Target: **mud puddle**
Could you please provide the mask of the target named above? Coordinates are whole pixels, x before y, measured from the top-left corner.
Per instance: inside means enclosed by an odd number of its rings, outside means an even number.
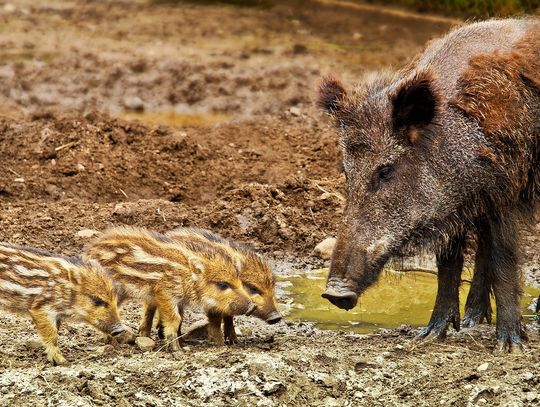
[[[140,122],[149,125],[164,125],[174,127],[209,127],[214,125],[228,122],[232,120],[232,115],[221,113],[188,113],[166,112],[122,112],[116,116],[118,117],[127,120]]]
[[[379,328],[396,328],[403,324],[410,325],[414,327],[425,326],[429,320],[434,304],[437,288],[437,276],[422,272],[399,272],[390,270],[383,273],[377,285],[369,289],[361,298],[359,303],[354,309],[347,311],[339,309],[320,296],[324,291],[328,269],[320,269],[306,275],[295,277],[290,277],[280,283],[281,288],[292,300],[289,306],[287,319],[297,322],[307,321],[314,322],[319,329],[337,329],[351,331],[358,333],[370,333]],[[528,323],[535,318],[534,309],[535,300],[540,292],[539,288],[526,286],[522,301],[522,314]],[[461,316],[464,312],[464,305],[471,285],[465,280],[460,287],[460,300]],[[492,307],[495,311],[495,304],[492,298]],[[469,278],[464,272],[464,278]]]

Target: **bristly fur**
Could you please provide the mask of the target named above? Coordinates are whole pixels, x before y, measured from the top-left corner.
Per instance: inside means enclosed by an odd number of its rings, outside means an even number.
[[[530,216],[540,194],[540,19],[525,18],[487,21],[461,26],[440,39],[430,42],[424,51],[402,71],[391,77],[385,74],[363,87],[361,93],[349,95],[339,86],[329,86],[330,91],[322,92],[322,105],[333,114],[340,129],[343,166],[347,179],[347,203],[344,222],[333,255],[326,296],[337,305],[347,309],[355,305],[360,293],[376,281],[383,266],[390,257],[418,250],[433,250],[437,255],[439,274],[439,291],[433,315],[426,332],[444,336],[449,322],[459,329],[458,284],[457,274],[461,272],[466,236],[474,231],[478,240],[477,265],[464,321],[469,327],[490,316],[489,291],[493,290],[498,306],[497,338],[500,346],[512,349],[525,339],[519,320],[518,236],[515,225],[520,218]]]
[[[31,316],[44,343],[48,359],[54,364],[64,364],[65,360],[57,345],[58,335],[57,328],[60,321],[68,316],[88,323],[106,333],[110,333],[114,330],[118,333],[124,329],[120,323],[117,311],[117,288],[109,274],[95,262],[89,262],[73,257],[59,257],[39,249],[0,242],[0,306],[14,312],[26,313]]]
[[[117,282],[122,286],[123,296],[120,301],[126,298],[135,298],[144,302],[144,313],[140,326],[140,331],[143,336],[149,336],[154,315],[157,309],[164,324],[165,336],[172,350],[180,349],[176,339],[181,322],[183,308],[190,303],[202,306],[208,314],[233,315],[246,313],[251,307],[252,303],[242,285],[239,274],[227,252],[200,241],[177,241],[167,236],[141,228],[119,227],[107,231],[86,248],[87,255],[109,269]]]
[[[248,246],[232,240],[226,239],[219,235],[208,230],[196,228],[178,228],[166,233],[166,235],[182,244],[191,245],[210,245],[214,250],[225,252],[232,263],[238,267],[240,279],[245,286],[247,291],[253,290],[251,293],[251,300],[258,306],[253,315],[264,320],[271,318],[275,318],[278,313],[275,300],[275,278],[268,263],[263,257]],[[229,330],[234,329],[231,319]]]

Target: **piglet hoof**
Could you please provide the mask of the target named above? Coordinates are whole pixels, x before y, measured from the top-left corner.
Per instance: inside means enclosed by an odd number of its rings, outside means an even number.
[[[49,355],[48,356],[49,361],[54,365],[52,366],[60,366],[65,365],[67,364],[67,360],[65,359],[61,353],[57,352]]]
[[[177,338],[173,339],[168,345],[168,348],[170,352],[175,352],[180,351],[181,348],[179,342]]]
[[[488,303],[478,307],[469,307],[465,310],[465,314],[461,324],[462,327],[467,328],[471,328],[477,325],[482,323],[484,318],[489,325],[492,321],[492,312],[491,305]]]
[[[237,344],[239,341],[234,328],[230,329],[224,330],[224,334],[225,342],[226,343],[230,345]]]

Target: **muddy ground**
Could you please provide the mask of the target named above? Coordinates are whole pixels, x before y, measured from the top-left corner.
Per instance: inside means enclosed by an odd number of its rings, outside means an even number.
[[[326,72],[336,72],[350,85],[370,70],[401,66],[430,38],[449,29],[451,21],[365,7],[350,7],[341,2],[279,2],[261,7],[237,7],[207,3],[42,1],[21,1],[0,4],[0,239],[76,255],[92,233],[114,225],[139,225],[162,231],[181,225],[205,226],[234,239],[251,243],[269,257],[278,275],[305,272],[324,263],[311,256],[314,245],[335,233],[343,207],[342,179],[336,167],[339,157],[335,131],[313,103],[317,79]],[[445,343],[413,341],[415,330],[408,327],[366,335],[317,330],[309,324],[286,321],[272,327],[246,318],[239,321],[241,344],[229,347],[212,347],[202,342],[189,343],[174,355],[158,349],[145,353],[130,346],[109,346],[89,327],[68,323],[61,328],[61,346],[71,363],[68,367],[48,367],[29,319],[5,314],[0,317],[0,400],[2,405],[115,405],[122,406],[217,405],[262,406],[351,405],[535,405],[540,399],[538,326],[530,325],[530,348],[522,355],[493,356],[494,328],[490,325],[451,335]],[[538,279],[538,229],[525,230],[524,272],[530,281]],[[132,328],[137,324],[138,308],[130,303],[123,312]],[[129,110],[144,111],[140,123],[125,119]]]

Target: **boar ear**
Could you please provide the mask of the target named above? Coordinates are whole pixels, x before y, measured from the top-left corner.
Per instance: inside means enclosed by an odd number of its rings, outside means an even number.
[[[326,75],[321,81],[319,85],[319,91],[318,104],[322,109],[331,114],[335,114],[341,111],[343,107],[343,102],[346,96],[346,92],[341,82],[330,75]]]
[[[392,117],[393,125],[395,130],[402,130],[411,131],[410,138],[415,138],[417,133],[414,129],[423,128],[433,122],[439,108],[440,102],[435,85],[430,75],[426,72],[417,74],[413,77],[402,82],[396,92],[391,98],[392,106]]]

